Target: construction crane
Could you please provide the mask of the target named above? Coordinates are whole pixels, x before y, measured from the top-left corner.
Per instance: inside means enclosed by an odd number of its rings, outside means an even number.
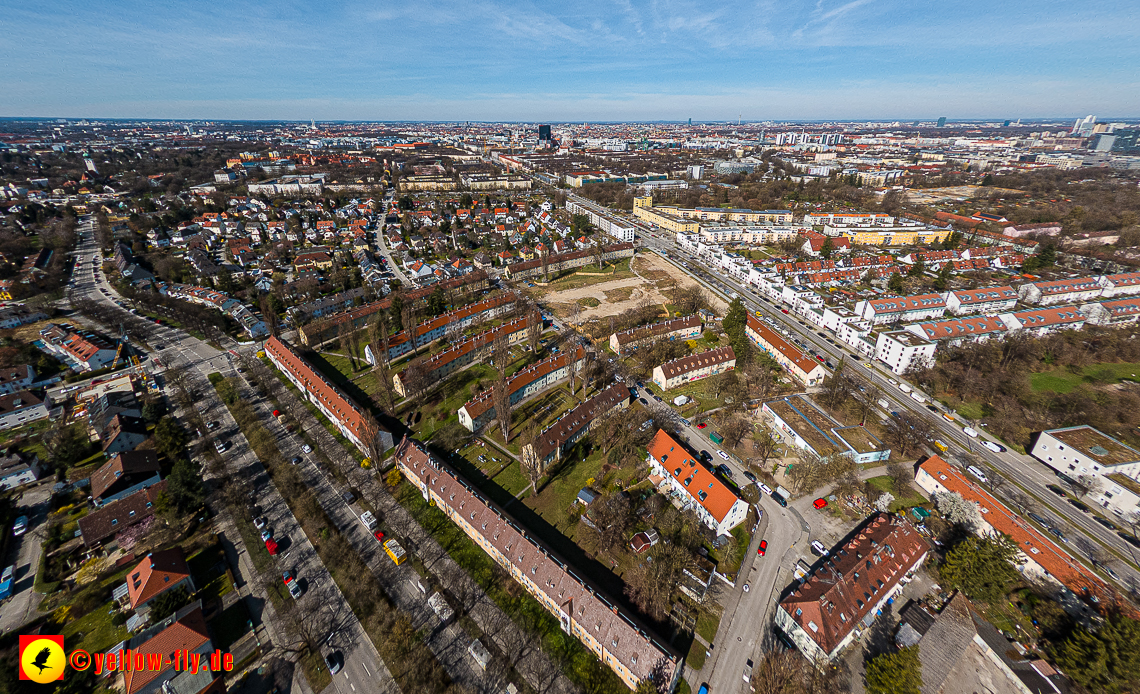
[[[124,345],[127,340],[124,327],[122,323],[120,323],[120,334],[115,356],[110,368],[112,371],[116,368],[117,364],[121,357]]]

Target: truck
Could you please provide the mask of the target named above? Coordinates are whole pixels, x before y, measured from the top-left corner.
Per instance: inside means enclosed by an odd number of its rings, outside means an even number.
[[[361,522],[365,525],[369,532],[375,531],[379,522],[371,511],[367,511],[360,515]]]
[[[781,486],[778,485],[775,489],[775,493],[779,494],[786,500],[790,500],[791,496],[790,492]]]
[[[942,453],[946,453],[949,447],[942,440],[936,439],[933,443],[934,447]]]
[[[400,544],[394,539],[388,539],[383,544],[385,552],[397,566],[401,564],[406,560],[406,553]]]
[[[14,573],[15,567],[13,565],[5,568],[0,576],[0,600],[4,600],[11,596],[14,579]]]
[[[454,614],[452,609],[442,594],[436,591],[427,601],[429,605],[439,618],[443,624],[447,624],[451,619]]]

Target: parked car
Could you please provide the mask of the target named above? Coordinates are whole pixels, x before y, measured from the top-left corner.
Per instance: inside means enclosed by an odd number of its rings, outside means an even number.
[[[743,474],[750,482],[756,483],[757,479],[754,474],[749,471],[745,471]]]
[[[292,465],[297,465],[301,463],[304,459],[299,456],[294,456],[291,460]]]
[[[760,490],[766,495],[772,495],[772,489],[765,484],[760,482],[759,486]]]
[[[266,528],[267,524],[267,519],[263,516],[259,516],[253,519],[253,523],[254,527],[259,530]]]
[[[271,538],[265,541],[265,545],[268,552],[271,556],[275,556],[278,550],[278,546],[276,542]]]
[[[988,449],[996,453],[1001,453],[1006,451],[1006,448],[1003,446],[994,442],[988,441],[983,441],[983,445]]]
[[[1046,488],[1054,493],[1063,498],[1068,497],[1065,491],[1056,485],[1050,484]]]
[[[757,552],[758,556],[766,556],[766,551],[768,544],[766,540],[761,540]]]
[[[827,506],[827,501],[822,498],[817,498],[813,503],[813,507],[816,509],[821,509]]]
[[[729,460],[729,456],[722,450],[717,449],[717,453],[721,458],[725,460]]]
[[[1115,530],[1118,528],[1112,522],[1102,517],[1098,516],[1093,519],[1103,526],[1110,530]]]
[[[705,422],[702,422],[696,426],[699,429],[703,429],[707,427],[709,425]]]
[[[299,599],[302,594],[302,590],[291,571],[285,570],[283,573],[283,580],[291,596],[295,599]]]
[[[982,470],[976,466],[967,466],[967,472],[979,480],[984,483],[988,482],[988,478],[983,470]]]
[[[377,530],[372,533],[377,542],[382,544],[384,540],[385,534],[381,530]]]
[[[1067,499],[1068,503],[1079,510],[1087,513],[1090,510],[1088,506],[1076,499]]]
[[[962,430],[966,435],[972,438],[976,438],[979,436],[978,432],[974,429],[970,427],[966,427]]]
[[[262,541],[266,541],[272,539],[273,539],[273,534],[271,529],[267,527],[262,529],[260,534]]]
[[[302,451],[307,454],[312,453],[312,447],[308,444],[304,444],[302,447]]]
[[[207,423],[206,426],[207,431],[214,431],[220,427],[220,422],[215,420]]]
[[[338,674],[343,666],[343,655],[336,651],[325,654],[325,663],[331,675]]]

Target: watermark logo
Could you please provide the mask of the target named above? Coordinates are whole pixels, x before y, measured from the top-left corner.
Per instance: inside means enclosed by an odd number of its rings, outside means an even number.
[[[64,650],[64,637],[60,635],[19,635],[19,679],[33,681],[44,684],[63,679],[66,662],[66,656]]]

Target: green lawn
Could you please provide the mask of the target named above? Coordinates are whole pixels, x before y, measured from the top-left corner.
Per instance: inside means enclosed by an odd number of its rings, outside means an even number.
[[[509,465],[493,478],[493,482],[500,487],[512,495],[517,495],[530,485],[530,481],[522,471],[520,464],[516,461]],[[527,495],[531,492],[528,490]],[[526,498],[525,494],[522,498]]]
[[[1058,393],[1067,393],[1083,383],[1098,384],[1114,384],[1124,380],[1133,381],[1140,381],[1140,363],[1124,363],[1106,363],[1094,364],[1084,367],[1079,374],[1062,369],[1039,373],[1030,374],[1030,382],[1035,391],[1050,391]]]
[[[697,621],[696,629],[697,633],[709,643],[714,643],[716,634],[721,620],[721,616],[708,611],[702,610]]]
[[[127,638],[129,634],[125,626],[115,626],[112,622],[113,613],[117,612],[113,601],[108,601],[77,620],[69,621],[60,632],[64,636],[70,650],[81,648],[89,652],[105,651]]]
[[[705,645],[694,639],[690,647],[688,654],[685,659],[686,664],[694,670],[701,670],[706,660]]]
[[[570,460],[555,464],[551,469],[551,477],[542,489],[540,494],[529,499],[526,504],[562,533],[573,539],[578,527],[577,514],[572,514],[578,492],[592,480],[600,487],[599,477],[604,461],[600,448],[584,460],[580,460],[580,447],[574,447],[569,454]]]
[[[912,488],[909,493],[901,498],[896,498],[892,503],[889,510],[895,514],[901,510],[925,504],[928,500]],[[897,496],[897,494],[894,490],[892,481],[889,476],[880,476],[867,479],[867,483],[881,492],[889,492]]]

